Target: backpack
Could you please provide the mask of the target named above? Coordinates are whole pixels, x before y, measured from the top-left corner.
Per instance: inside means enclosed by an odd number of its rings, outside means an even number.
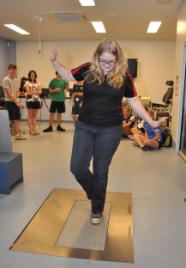
[[[162,133],[162,139],[161,146],[164,147],[171,147],[172,145],[172,137],[170,131],[170,129],[169,128],[165,128],[163,129],[161,135]]]
[[[163,100],[164,103],[168,105],[169,104],[171,103],[171,100],[173,96],[173,87],[169,87],[164,95],[162,100]]]
[[[29,79],[23,76],[21,79],[20,83],[20,87],[19,88],[20,92],[24,92],[25,90],[25,85],[26,81],[29,81]]]

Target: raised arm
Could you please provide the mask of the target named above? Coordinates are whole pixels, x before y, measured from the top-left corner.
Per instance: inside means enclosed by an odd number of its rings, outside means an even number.
[[[56,47],[52,46],[50,48],[50,52],[49,57],[52,64],[55,69],[65,80],[70,81],[76,81],[71,72],[72,71],[68,69],[62,64],[57,60],[57,51]]]

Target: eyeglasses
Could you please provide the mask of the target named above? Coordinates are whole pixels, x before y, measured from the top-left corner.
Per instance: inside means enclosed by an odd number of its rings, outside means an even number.
[[[116,60],[109,60],[111,61],[107,60],[109,61],[105,60],[99,60],[99,63],[106,65],[112,65],[116,64]]]

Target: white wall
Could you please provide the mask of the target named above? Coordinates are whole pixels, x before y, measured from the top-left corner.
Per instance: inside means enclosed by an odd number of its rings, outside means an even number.
[[[151,41],[126,41],[128,42],[123,42],[125,50],[127,54],[127,57],[132,58],[138,58],[139,60],[138,77],[135,82],[138,91],[138,95],[145,96],[150,96],[153,102],[162,103],[162,98],[167,88],[165,84],[165,80],[173,80],[173,75],[175,59],[175,42]]]
[[[16,47],[15,49],[16,44],[15,41],[10,40],[6,40],[2,38],[0,38],[0,85],[2,85],[2,80],[7,73],[7,67],[10,63],[15,64],[16,62]]]
[[[175,45],[175,41],[119,41],[123,47],[128,58],[138,58],[138,77],[135,81],[138,93],[138,95],[145,96],[150,96],[154,102],[162,102],[162,97],[166,90],[165,81],[173,79],[174,75]],[[53,69],[48,59],[48,54],[50,42],[42,42],[42,53],[38,54],[39,47],[37,42],[17,41],[17,54],[18,76],[20,77],[27,74],[29,70],[34,69],[37,71],[39,79],[43,86],[43,87],[47,87],[50,80],[54,75]],[[55,41],[51,43],[58,48],[59,54],[59,59],[70,68],[76,67],[80,64],[91,60],[91,56],[98,42],[96,41]]]
[[[180,131],[181,123],[182,98],[183,93],[184,71],[184,45],[186,51],[186,1],[184,1],[179,11],[177,25],[177,34],[176,49],[175,70],[175,76],[174,78],[175,82],[175,86],[173,100],[173,107],[172,112],[173,116],[172,121],[172,131],[173,139],[176,144],[176,149],[179,150]]]

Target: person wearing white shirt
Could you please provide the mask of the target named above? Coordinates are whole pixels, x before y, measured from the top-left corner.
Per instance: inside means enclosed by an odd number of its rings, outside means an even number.
[[[17,139],[21,140],[26,139],[24,135],[21,133],[21,129],[19,124],[20,116],[20,110],[22,107],[22,105],[20,101],[19,100],[19,91],[18,82],[16,78],[17,74],[17,66],[13,64],[9,64],[11,65],[8,65],[8,73],[6,77],[5,76],[2,83],[5,97],[5,106],[8,111],[9,115],[9,119],[11,122],[11,126],[14,131],[15,137],[15,139]]]
[[[35,70],[31,70],[28,74],[28,81],[26,81],[25,86],[26,91],[27,95],[26,100],[26,104],[28,111],[28,123],[29,131],[30,135],[39,135],[39,131],[36,128],[37,123],[37,119],[38,111],[40,110],[41,106],[41,102],[40,95],[42,90],[41,85],[37,80],[37,74]]]

